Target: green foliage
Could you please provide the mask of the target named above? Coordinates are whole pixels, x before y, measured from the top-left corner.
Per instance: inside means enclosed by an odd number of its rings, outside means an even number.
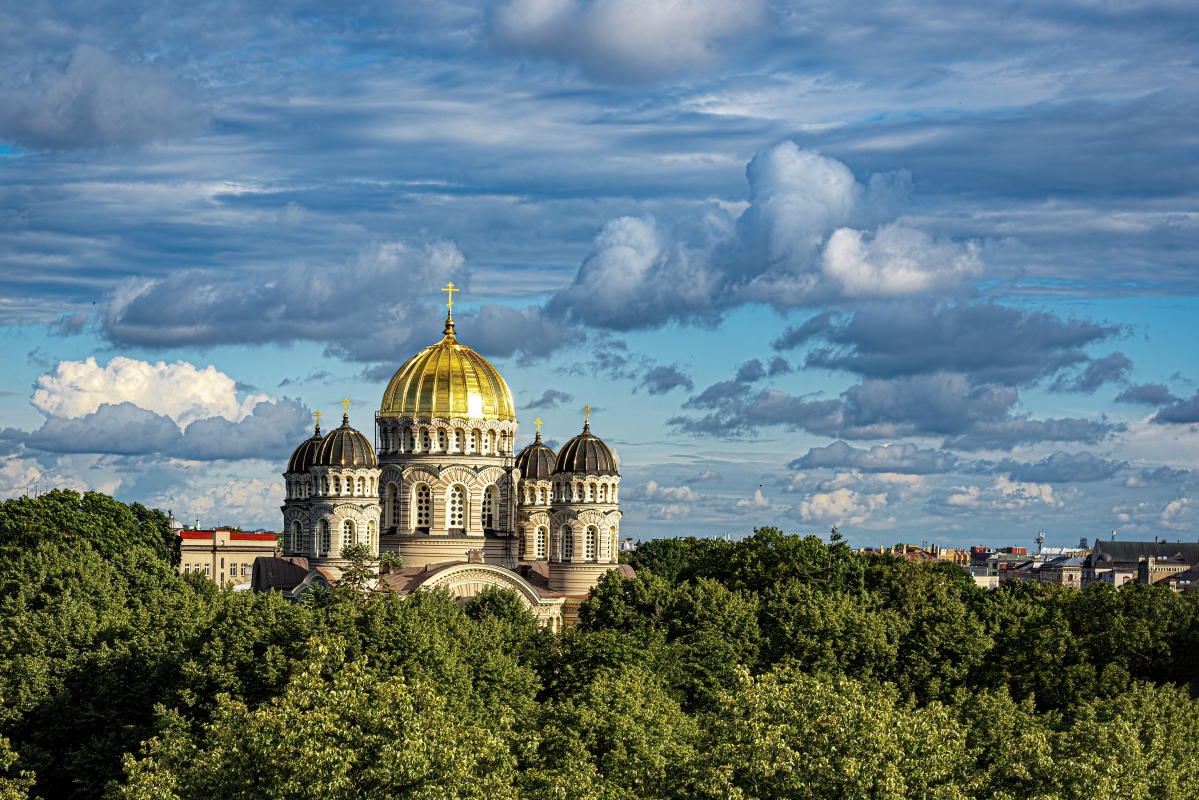
[[[539,627],[519,594],[487,589],[463,604],[442,591],[402,597],[376,589],[376,572],[400,568],[352,547],[341,587],[294,605],[278,594],[235,593],[172,567],[172,536],[161,513],[92,494],[54,493],[0,503],[0,798],[462,797],[603,800],[642,798],[976,798],[980,800],[1198,797],[1199,785],[1199,595],[1177,595],[1160,587],[1098,585],[1085,592],[1018,583],[984,593],[957,567],[853,555],[835,529],[826,540],[764,528],[742,542],[690,539],[652,541],[627,556],[637,576],[608,573],[580,608],[580,625],[555,634]]]

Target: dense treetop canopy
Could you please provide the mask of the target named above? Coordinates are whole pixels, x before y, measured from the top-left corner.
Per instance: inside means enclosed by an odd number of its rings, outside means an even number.
[[[346,591],[311,594],[299,605],[272,594],[221,591],[199,576],[179,576],[164,515],[98,495],[55,492],[0,504],[0,800],[27,798],[746,798],[1191,798],[1199,796],[1199,667],[1193,656],[1199,636],[1196,598],[1153,587],[1096,585],[1085,592],[1018,583],[985,593],[957,568],[854,555],[835,532],[828,540],[765,528],[743,542],[687,538],[651,541],[629,556],[638,576],[608,575],[582,609],[582,625],[559,635],[540,630],[516,595],[490,590],[461,607],[447,594]]]

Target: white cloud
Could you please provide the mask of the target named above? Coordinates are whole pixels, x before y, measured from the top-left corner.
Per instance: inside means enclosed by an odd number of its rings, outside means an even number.
[[[669,502],[682,502],[691,503],[700,501],[703,497],[687,486],[675,487],[660,486],[657,482],[652,480],[641,486],[623,494],[625,499],[637,500],[662,503]]]
[[[841,488],[836,491],[813,494],[799,504],[797,508],[800,518],[806,522],[832,522],[836,524],[861,524],[867,520],[878,510],[887,506],[887,497],[885,493],[875,494],[862,494],[847,488]]]
[[[829,239],[822,257],[822,271],[840,286],[846,297],[873,297],[920,293],[957,286],[980,273],[981,264],[976,243],[937,242],[926,232],[897,223],[882,226],[873,236],[850,228],[838,228]]]
[[[178,519],[191,525],[199,518],[201,525],[227,524],[278,529],[280,522],[278,508],[284,500],[282,481],[264,481],[257,478],[244,478],[232,477],[222,483],[206,486],[186,485],[163,492],[151,501],[152,505],[163,508],[170,508]]]
[[[82,362],[61,361],[54,370],[39,377],[31,402],[38,410],[50,417],[74,419],[96,412],[102,404],[118,405],[125,402],[170,418],[182,429],[195,420],[222,417],[232,422],[238,422],[250,414],[259,402],[275,402],[265,394],[248,396],[242,402],[237,399],[235,381],[211,365],[201,369],[182,361],[155,364],[116,356],[102,369],[93,356]]]
[[[496,37],[503,44],[538,55],[577,62],[596,75],[628,81],[646,81],[688,67],[704,67],[716,61],[716,41],[758,26],[765,19],[762,0],[537,0],[512,0],[497,13]]]
[[[957,508],[973,510],[1002,511],[1013,511],[1041,505],[1052,507],[1062,506],[1062,502],[1054,493],[1053,487],[1046,483],[1028,483],[1014,482],[1003,476],[998,476],[991,486],[983,489],[977,486],[957,487],[944,500],[945,504]]]

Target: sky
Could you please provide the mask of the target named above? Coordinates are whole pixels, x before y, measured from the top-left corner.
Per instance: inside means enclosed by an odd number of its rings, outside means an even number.
[[[458,338],[494,361],[515,393],[523,445],[540,416],[545,438],[561,444],[581,430],[583,405],[621,463],[624,536],[743,535],[764,524],[823,536],[835,524],[857,547],[907,543],[1030,545],[1039,529],[1053,547],[1103,539],[1199,539],[1199,124],[1199,13],[1185,1],[773,2],[766,0],[510,0],[432,3],[40,1],[0,9],[0,498],[58,487],[101,491],[168,510],[190,524],[279,528],[286,456],[310,431],[313,410],[335,420],[346,397],[354,426],[368,432],[388,379],[405,359],[440,337],[445,283],[454,281]]]

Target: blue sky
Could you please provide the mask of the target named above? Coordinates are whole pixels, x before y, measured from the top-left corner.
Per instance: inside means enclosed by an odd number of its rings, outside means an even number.
[[[1100,537],[1199,537],[1199,508],[1192,496],[1199,472],[1199,310],[1196,13],[1177,2],[780,3],[757,0],[517,0],[431,4],[294,2],[40,3],[0,13],[0,495],[53,486],[100,489],[210,523],[277,526],[282,464],[317,409],[332,415],[347,395],[364,429],[392,371],[440,333],[442,284],[456,282],[460,338],[495,360],[517,395],[524,441],[541,415],[547,437],[564,442],[580,428],[582,404],[595,405],[594,427],[622,458],[624,529],[633,536],[742,533],[767,523],[805,534],[839,524],[853,543],[1027,544],[1041,527],[1054,546]]]

